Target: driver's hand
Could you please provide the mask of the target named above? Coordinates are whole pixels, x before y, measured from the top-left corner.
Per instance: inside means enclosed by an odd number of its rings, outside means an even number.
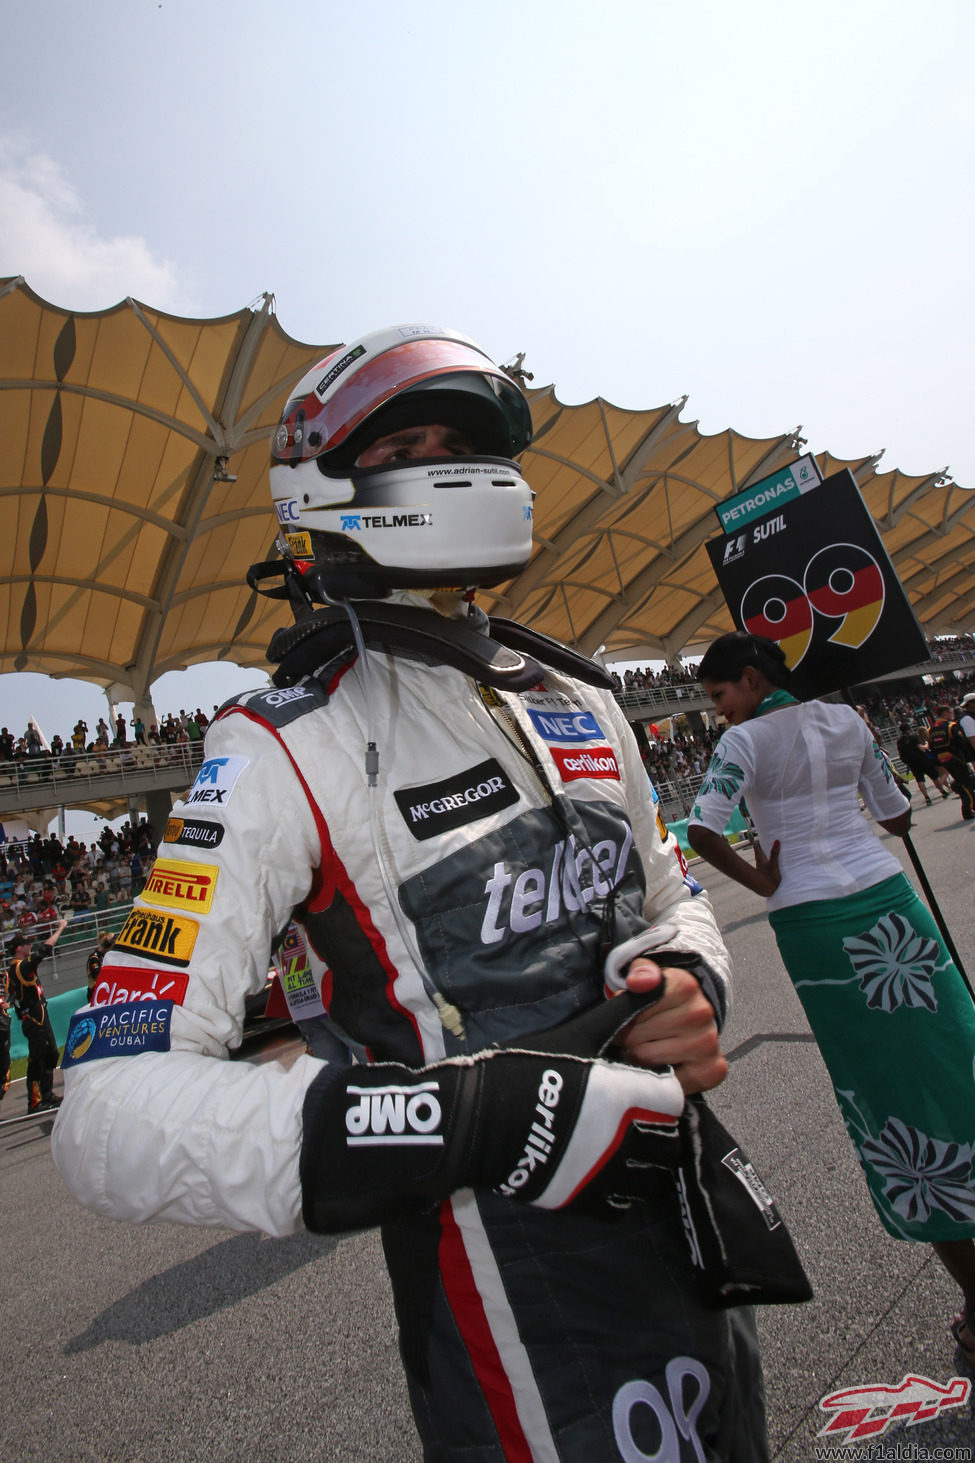
[[[671,1065],[686,1094],[701,1092],[719,1085],[727,1076],[728,1064],[721,1052],[714,1010],[693,972],[683,968],[661,967],[649,958],[639,957],[631,963],[626,980],[628,988],[637,991],[650,991],[666,976],[666,992],[658,1003],[636,1017],[616,1039],[616,1044],[629,1061],[645,1067]]]

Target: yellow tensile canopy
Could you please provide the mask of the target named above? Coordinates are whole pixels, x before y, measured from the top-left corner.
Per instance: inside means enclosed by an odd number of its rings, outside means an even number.
[[[0,668],[86,678],[105,686],[115,700],[146,701],[151,682],[165,671],[224,658],[261,667],[272,631],[290,616],[284,605],[257,597],[243,582],[248,565],[271,556],[276,530],[267,487],[268,441],[290,389],[310,366],[334,347],[292,340],[277,323],[270,294],[234,315],[210,320],[181,319],[128,299],[107,311],[80,315],[47,304],[19,278],[0,281],[0,601],[4,610]],[[551,387],[528,392],[536,433],[522,468],[536,493],[534,558],[516,579],[480,596],[487,610],[517,618],[590,654],[604,647],[609,658],[670,658],[732,627],[703,545],[719,531],[713,505],[797,458],[804,446],[796,431],[758,441],[730,430],[706,436],[679,416],[686,399],[649,410],[628,412],[600,399],[568,407]],[[823,472],[852,469],[926,632],[959,632],[975,624],[974,498],[941,471],[922,477],[876,472],[877,456],[842,463],[820,454]]]

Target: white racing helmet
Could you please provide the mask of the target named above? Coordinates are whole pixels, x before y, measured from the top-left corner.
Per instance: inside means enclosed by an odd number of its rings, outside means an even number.
[[[531,552],[532,494],[513,459],[532,439],[530,408],[518,386],[471,341],[455,332],[422,325],[403,325],[370,334],[326,357],[298,383],[272,439],[271,492],[281,531],[278,542],[288,569],[300,573],[303,595],[314,600],[383,597],[391,588],[489,586],[510,577],[526,564]],[[461,431],[473,445],[473,455],[393,462],[376,468],[355,466],[360,454],[377,439],[409,427],[438,424]]]

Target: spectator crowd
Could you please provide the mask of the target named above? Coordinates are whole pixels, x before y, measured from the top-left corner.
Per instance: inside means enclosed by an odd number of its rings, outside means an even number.
[[[24,934],[44,940],[59,921],[129,903],[141,890],[152,867],[156,842],[145,818],[134,826],[130,821],[117,830],[107,825],[96,841],[87,846],[72,837],[62,843],[56,836],[37,834],[23,842],[0,845],[0,934],[8,946],[11,934]]]
[[[615,670],[611,672],[616,683],[617,691],[623,692],[662,688],[679,687],[698,683],[697,663],[675,666],[666,665],[656,672],[650,668],[627,668],[621,677]]]
[[[30,758],[54,760],[63,767],[81,756],[92,757],[129,750],[135,747],[159,747],[201,742],[211,719],[200,709],[189,712],[182,709],[177,716],[169,712],[159,723],[146,726],[140,716],[133,716],[131,723],[121,714],[115,716],[112,727],[102,716],[92,729],[83,718],[79,718],[67,739],[57,733],[46,743],[36,722],[31,718],[22,736],[15,736],[5,725],[0,730],[0,762],[15,762]]]

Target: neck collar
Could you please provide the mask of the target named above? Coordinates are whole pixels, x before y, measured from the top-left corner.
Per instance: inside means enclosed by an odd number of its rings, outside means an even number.
[[[796,698],[782,688],[776,688],[765,696],[756,709],[754,716],[759,717],[789,705],[798,704]]]
[[[462,618],[448,618],[423,604],[363,600],[354,602],[365,646],[388,654],[452,666],[493,687],[515,691],[526,690],[543,679],[545,666],[602,689],[613,689],[614,681],[599,665],[548,637],[510,620],[486,616],[479,610]],[[272,678],[277,687],[290,686],[341,656],[354,655],[354,641],[349,620],[342,606],[328,606],[294,625],[278,630],[272,639],[267,658],[278,666]]]

